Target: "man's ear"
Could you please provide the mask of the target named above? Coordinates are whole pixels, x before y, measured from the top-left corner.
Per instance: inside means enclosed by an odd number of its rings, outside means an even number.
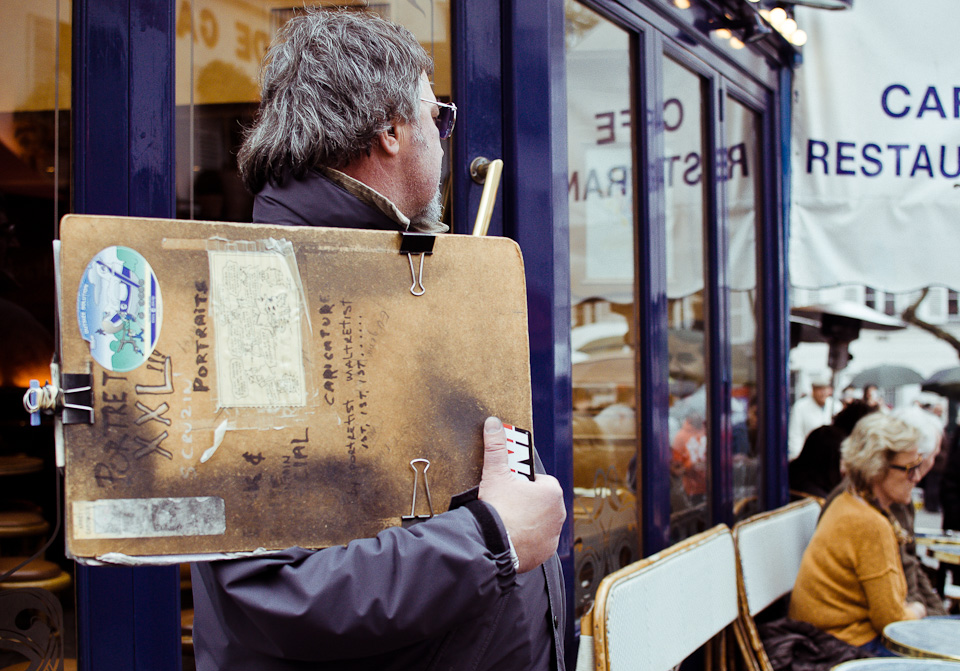
[[[377,140],[380,149],[390,156],[394,156],[399,152],[400,144],[397,135],[396,126],[390,126],[387,130],[383,131],[378,135]]]

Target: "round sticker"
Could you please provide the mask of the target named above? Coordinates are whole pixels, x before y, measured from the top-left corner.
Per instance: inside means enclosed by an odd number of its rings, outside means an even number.
[[[141,254],[127,247],[111,246],[99,252],[89,263],[80,284],[77,303],[78,322],[82,337],[89,342],[93,358],[102,366],[111,371],[124,372],[132,370],[144,363],[153,351],[159,336],[162,319],[162,302],[158,281],[151,267]]]

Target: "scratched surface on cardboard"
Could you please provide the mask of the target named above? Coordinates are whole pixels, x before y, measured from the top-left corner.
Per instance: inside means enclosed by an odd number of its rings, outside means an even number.
[[[73,556],[91,558],[114,552],[137,556],[230,552],[298,546],[320,548],[374,535],[410,513],[414,478],[411,459],[429,459],[428,479],[434,510],[446,510],[451,496],[478,484],[482,455],[482,423],[489,414],[521,427],[532,427],[525,285],[520,249],[508,239],[441,235],[423,265],[424,296],[412,296],[409,258],[399,253],[399,233],[70,215],[62,223],[61,300],[62,372],[91,374],[95,423],[65,425],[67,545]],[[427,512],[421,488],[416,514]]]

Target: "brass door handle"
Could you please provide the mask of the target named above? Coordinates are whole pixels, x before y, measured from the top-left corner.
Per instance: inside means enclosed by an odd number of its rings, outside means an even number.
[[[503,162],[500,158],[491,161],[483,157],[477,157],[471,162],[470,169],[471,176],[476,182],[484,185],[479,205],[475,224],[472,235],[477,236],[483,236],[487,234],[495,203],[503,167]]]

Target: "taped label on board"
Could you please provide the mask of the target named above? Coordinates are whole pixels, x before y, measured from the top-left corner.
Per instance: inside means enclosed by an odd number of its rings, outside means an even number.
[[[214,496],[196,497],[125,499],[103,499],[88,501],[73,501],[72,506],[75,537],[81,539],[112,539],[217,535],[225,533],[226,524],[224,499]]]

